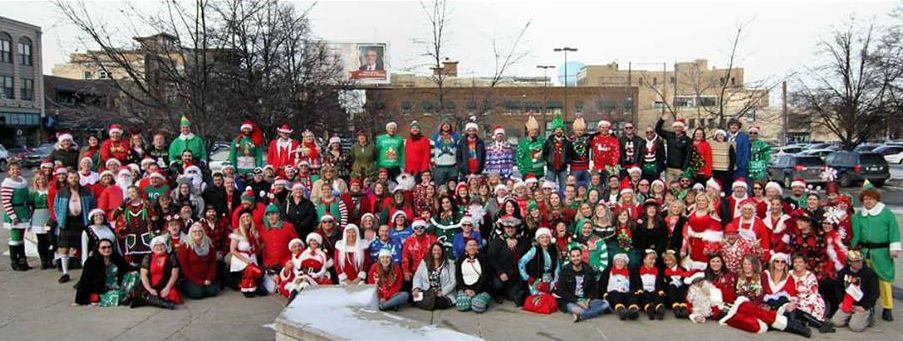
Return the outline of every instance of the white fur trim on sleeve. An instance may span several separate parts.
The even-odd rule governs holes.
[[[889,247],[890,251],[903,251],[903,245],[901,245],[901,242],[893,242],[889,244]]]

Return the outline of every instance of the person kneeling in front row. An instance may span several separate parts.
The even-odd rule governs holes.
[[[851,250],[846,254],[848,265],[838,273],[838,279],[843,280],[843,286],[838,294],[842,299],[840,306],[831,319],[831,323],[838,327],[848,326],[852,332],[862,332],[871,325],[871,311],[874,307],[879,296],[878,276],[871,268],[864,266],[862,253],[857,250]]]

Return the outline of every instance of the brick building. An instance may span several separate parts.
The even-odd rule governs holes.
[[[28,145],[32,146],[43,140],[42,120],[45,116],[43,96],[41,27],[17,21],[0,16],[0,143],[7,147]]]

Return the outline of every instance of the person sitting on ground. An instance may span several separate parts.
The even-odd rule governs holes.
[[[77,286],[75,303],[79,305],[99,305],[103,307],[117,306],[128,301],[129,295],[138,281],[138,275],[134,268],[119,254],[114,251],[115,247],[114,239],[103,238],[97,242],[95,250],[85,263]]]
[[[864,266],[863,255],[859,250],[850,250],[846,258],[848,265],[839,272],[838,278],[843,280],[842,286],[838,287],[838,295],[842,297],[841,304],[831,319],[831,323],[836,327],[842,327],[847,326],[853,332],[862,332],[872,324],[871,312],[875,307],[879,294],[879,287],[877,274],[872,268]]]
[[[629,257],[624,253],[620,253],[613,256],[613,265],[602,276],[600,282],[601,287],[606,292],[603,296],[613,307],[614,311],[622,321],[627,319],[636,320],[639,315],[639,306],[636,297],[634,293],[639,285],[637,276],[631,273],[628,267]]]
[[[422,309],[431,311],[434,310],[450,308],[456,304],[456,298],[455,294],[456,282],[453,266],[449,261],[444,249],[441,244],[435,242],[429,247],[429,251],[421,262],[414,275],[412,281],[412,293],[414,305]]]
[[[458,290],[456,301],[457,310],[463,312],[471,310],[477,313],[482,313],[486,311],[491,297],[488,291],[490,284],[492,278],[489,271],[489,264],[485,257],[481,256],[479,242],[475,239],[468,239],[465,244],[463,253],[455,265],[456,279]]]
[[[376,284],[380,310],[392,310],[397,311],[399,307],[407,303],[410,296],[407,292],[401,290],[403,283],[403,274],[399,265],[393,261],[393,252],[388,248],[382,248],[378,254],[377,261],[371,266],[368,276],[368,284]]]
[[[594,269],[583,262],[583,250],[579,247],[572,247],[568,253],[570,264],[562,267],[559,277],[559,284],[556,292],[561,298],[559,302],[559,308],[562,312],[573,314],[574,323],[601,315],[609,309],[609,303],[605,300],[598,298],[598,284],[597,280],[598,274]]]
[[[216,279],[217,269],[217,256],[211,240],[206,234],[201,223],[193,223],[189,229],[188,237],[183,241],[183,246],[177,251],[182,277],[178,283],[180,290],[188,297],[192,299],[199,299],[216,296],[220,288]]]
[[[143,259],[140,270],[140,276],[141,286],[137,287],[138,293],[132,300],[131,304],[132,308],[144,305],[148,305],[168,309],[174,309],[176,305],[182,303],[181,296],[175,282],[179,277],[180,267],[177,258],[171,255],[167,237],[163,236],[158,236],[153,238],[150,244],[152,253]]]
[[[358,227],[354,224],[349,224],[344,228],[343,239],[336,242],[334,260],[335,258],[335,268],[338,280],[338,284],[361,284],[366,282],[366,277],[370,262],[366,250],[364,243],[361,239]]]

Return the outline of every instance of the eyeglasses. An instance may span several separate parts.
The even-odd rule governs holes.
[[[751,133],[747,133],[750,135],[758,135],[758,132],[749,132]]]
[[[631,130],[635,128],[632,126],[628,126],[624,128],[626,129],[624,130]]]
[[[99,250],[109,250],[113,248],[110,246],[101,246],[100,245]]]
[[[763,190],[763,188],[761,187],[753,187],[753,190]]]
[[[473,226],[473,224],[469,223],[465,223],[460,225],[464,226]]]
[[[331,221],[324,221],[321,223],[326,224],[332,224],[335,222]]]

